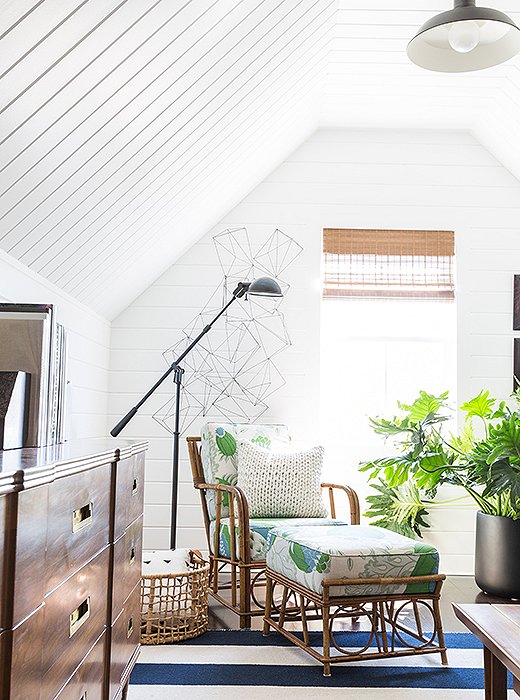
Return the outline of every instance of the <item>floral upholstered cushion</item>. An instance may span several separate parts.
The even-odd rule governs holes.
[[[240,440],[237,447],[238,465],[238,485],[245,493],[249,506],[250,518],[326,518],[327,512],[322,500],[320,483],[323,464],[323,448],[319,446],[302,450],[265,450],[250,442]]]
[[[421,593],[433,591],[433,585],[429,583],[382,585],[370,584],[370,578],[403,577],[420,576],[438,573],[439,555],[435,548],[379,527],[354,525],[334,527],[312,526],[284,526],[271,529],[268,534],[267,566],[271,569],[317,593],[322,593],[322,580],[343,578],[356,579],[367,579],[366,585],[337,586],[331,589],[331,596],[362,596],[384,593]]]
[[[251,559],[254,561],[263,560],[266,556],[268,533],[274,528],[285,528],[290,526],[297,527],[304,525],[329,526],[346,525],[345,521],[328,518],[279,518],[277,519],[250,519],[250,543]],[[231,557],[231,539],[229,518],[221,520],[219,543],[219,556]],[[211,521],[210,526],[211,547],[213,548],[216,521]],[[238,527],[235,527],[236,535],[236,555],[239,555]]]
[[[269,450],[273,445],[289,444],[289,435],[287,427],[283,425],[265,425],[218,423],[207,423],[201,429],[201,456],[206,483],[236,485],[237,481],[237,440],[245,440]],[[206,498],[210,519],[216,519],[216,500],[214,491],[206,491]],[[224,493],[222,501],[222,517],[229,516],[228,496]]]

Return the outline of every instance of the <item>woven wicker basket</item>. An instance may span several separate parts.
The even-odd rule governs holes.
[[[190,554],[189,571],[162,575],[146,575],[142,576],[141,599],[141,644],[147,645],[171,643],[196,637],[206,631],[208,624],[208,597],[209,565],[201,556],[200,552],[193,550]]]

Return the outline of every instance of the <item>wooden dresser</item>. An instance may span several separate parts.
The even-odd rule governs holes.
[[[145,443],[96,440],[71,442],[50,448],[30,448],[0,452],[0,698],[6,700],[116,700],[125,696],[129,676],[138,656],[140,628],[140,593]]]

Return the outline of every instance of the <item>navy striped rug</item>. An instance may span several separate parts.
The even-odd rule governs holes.
[[[132,674],[128,700],[166,700],[180,698],[187,700],[216,699],[264,700],[268,697],[286,700],[301,698],[351,698],[357,700],[410,700],[418,698],[422,700],[474,700],[483,698],[482,646],[471,634],[445,634],[450,666],[442,667],[439,654],[357,662],[333,666],[331,678],[323,678],[321,665],[287,640],[274,632],[266,639],[258,631],[210,631],[196,639],[181,644],[142,648],[140,660]],[[336,635],[338,643],[345,647],[360,647],[367,642],[367,632],[344,632]],[[319,633],[311,633],[311,641],[319,646]]]

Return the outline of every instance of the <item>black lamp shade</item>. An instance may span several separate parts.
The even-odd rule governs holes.
[[[282,291],[278,283],[274,279],[267,277],[260,277],[252,282],[247,290],[247,295],[267,297],[283,297]]]
[[[475,6],[475,0],[455,0],[455,6],[452,10],[438,14],[425,23],[408,45],[407,53],[411,61],[426,69],[443,72],[466,72],[478,70],[497,65],[515,56],[520,50],[520,30],[509,16],[497,10]]]

